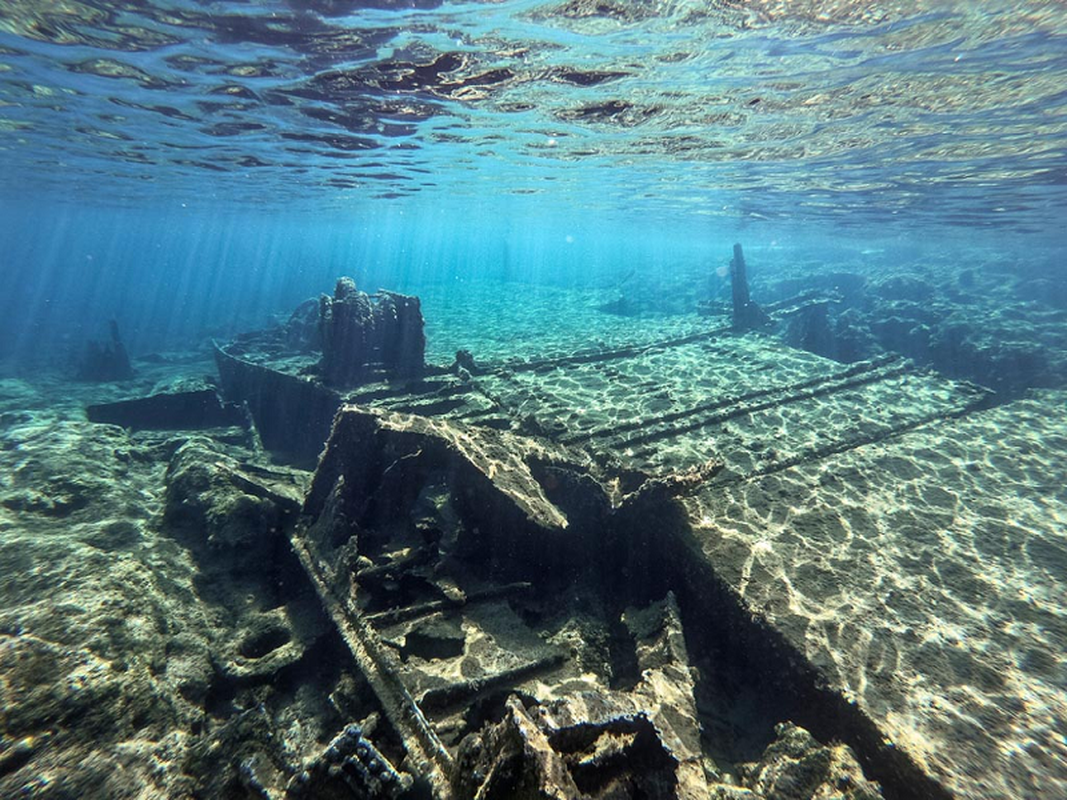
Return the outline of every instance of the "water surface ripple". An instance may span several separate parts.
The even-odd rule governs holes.
[[[695,213],[736,218],[826,219],[860,225],[901,216],[974,226],[1038,226],[1063,214],[1067,203],[1067,5],[1061,2],[807,1],[712,2],[591,0],[482,2],[315,0],[256,2],[7,0],[0,8],[0,153],[9,189],[92,192],[104,202],[136,202],[163,191],[175,197],[313,210],[417,196],[457,204],[492,193],[538,196],[592,210],[638,207],[660,215]]]

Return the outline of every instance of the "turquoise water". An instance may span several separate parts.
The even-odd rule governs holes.
[[[294,1],[288,3],[6,2],[0,12],[0,234],[3,238],[2,358],[21,357],[92,336],[109,316],[118,318],[133,352],[190,345],[209,335],[255,326],[330,286],[339,274],[408,291],[465,279],[601,286],[637,270],[651,282],[712,271],[727,262],[734,239],[775,255],[753,265],[755,281],[783,265],[843,263],[876,270],[951,256],[1058,270],[1066,205],[1067,11],[1057,2],[854,3],[526,2],[487,3]]]
[[[412,778],[495,787],[488,800],[511,800],[508,760],[468,769],[466,744],[504,718],[504,686],[528,704],[603,695],[639,721],[675,719],[683,748],[629,723],[586,741],[582,714],[564,737],[569,768],[607,783],[583,796],[776,797],[753,768],[797,725],[856,752],[812,778],[831,755],[811,741],[777,788],[812,783],[808,796],[960,798],[1067,797],[1067,431],[1067,4],[1059,0],[483,0],[118,0],[0,0],[0,797],[318,797],[372,795],[350,782],[363,735]],[[299,303],[333,291],[339,277],[421,298],[428,365],[407,363],[422,347],[412,301],[346,292],[289,323]],[[758,331],[730,323],[735,244],[745,258]],[[421,720],[441,734],[435,768],[405,728]],[[667,781],[659,794],[640,788],[648,764]],[[885,794],[865,792],[859,763]],[[381,691],[405,683],[399,707]]]

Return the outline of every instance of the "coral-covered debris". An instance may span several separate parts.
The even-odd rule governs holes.
[[[354,386],[366,381],[378,371],[384,371],[387,377],[416,377],[423,371],[425,347],[424,323],[419,298],[388,292],[380,292],[373,296],[358,290],[352,278],[338,279],[333,298],[323,295],[320,301],[320,328],[323,353],[322,374],[326,383],[337,387]]]

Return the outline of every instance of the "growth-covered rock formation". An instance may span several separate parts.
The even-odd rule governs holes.
[[[424,323],[418,298],[383,291],[373,296],[358,290],[352,278],[340,278],[337,283],[333,297],[323,295],[320,302],[320,325],[323,356],[322,375],[328,385],[344,388],[364,382],[377,371],[396,377],[417,377],[423,369],[425,346]]]

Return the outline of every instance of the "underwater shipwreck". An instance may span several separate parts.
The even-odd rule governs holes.
[[[64,649],[5,620],[6,731],[0,764],[2,795],[280,798],[912,798],[1055,796],[1067,787],[1061,693],[1056,687],[1057,622],[1022,564],[1058,558],[1041,486],[1022,494],[1020,471],[1062,487],[1042,451],[1063,445],[1042,405],[1027,399],[997,405],[990,389],[939,375],[893,353],[845,364],[786,343],[818,328],[834,296],[815,292],[760,306],[749,297],[741,245],[734,249],[732,306],[727,316],[705,318],[696,332],[521,358],[486,360],[462,349],[451,364],[428,364],[420,299],[386,291],[368,294],[344,277],[333,293],[302,304],[284,324],[215,345],[216,379],[189,379],[187,364],[156,362],[155,391],[89,404],[86,422],[45,425],[7,411],[9,454],[21,454],[4,508],[44,527],[62,519],[77,535],[51,553],[55,571],[80,592],[58,622],[28,598],[46,594],[48,576],[4,559],[26,627],[64,626],[54,638],[84,636],[88,649]],[[68,475],[48,473],[58,458]]]
[[[0,17],[0,800],[1067,800],[1067,3],[1062,0],[725,0],[6,0]]]

